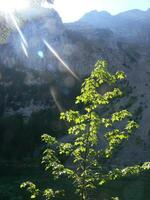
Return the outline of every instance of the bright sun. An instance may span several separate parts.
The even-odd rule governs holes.
[[[29,1],[25,0],[0,0],[0,12],[9,13],[16,12],[14,11],[19,11],[25,9],[29,6]]]

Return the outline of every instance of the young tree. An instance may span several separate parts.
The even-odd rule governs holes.
[[[119,71],[112,75],[107,71],[107,65],[106,61],[98,61],[96,64],[94,69],[90,76],[82,83],[81,94],[76,99],[76,104],[81,104],[83,108],[79,111],[71,110],[61,114],[60,118],[72,124],[68,130],[68,134],[73,136],[72,141],[62,143],[49,135],[45,134],[42,136],[42,140],[48,145],[44,153],[42,161],[45,165],[45,169],[50,171],[54,177],[57,179],[65,175],[71,180],[76,189],[76,192],[81,200],[88,200],[90,195],[97,188],[112,180],[115,180],[122,177],[139,173],[150,169],[150,163],[148,162],[139,165],[127,167],[122,169],[118,168],[114,168],[106,161],[110,159],[114,153],[124,140],[127,140],[133,132],[134,128],[138,128],[138,124],[132,120],[132,114],[127,110],[121,110],[113,112],[111,108],[113,102],[116,103],[116,100],[124,94],[119,87],[117,87],[119,81],[126,78],[125,74],[121,71]],[[55,191],[51,189],[47,189],[42,193],[31,181],[26,183],[23,183],[21,187],[27,187],[27,188],[31,194],[31,198],[37,198],[40,193],[48,200],[53,198],[62,191]],[[58,156],[58,155],[65,155],[70,158],[69,166],[63,165]],[[101,142],[105,139],[105,142]],[[105,107],[107,108],[104,112]]]

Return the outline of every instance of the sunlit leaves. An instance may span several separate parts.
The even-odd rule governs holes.
[[[64,191],[62,190],[56,190],[56,191],[50,188],[48,188],[44,190],[42,196],[45,197],[46,200],[50,200],[55,198],[56,197],[60,195],[63,196],[64,195]]]
[[[45,134],[42,136],[42,140],[47,144],[47,147],[43,154],[42,163],[45,163],[45,169],[51,172],[55,179],[65,176],[72,180],[72,182],[80,199],[87,200],[89,193],[97,187],[102,185],[108,182],[125,176],[137,174],[150,169],[150,163],[146,163],[140,166],[139,165],[128,167],[122,169],[114,168],[110,165],[109,167],[103,163],[103,159],[108,160],[123,142],[123,141],[127,140],[136,128],[138,128],[138,124],[132,120],[132,114],[127,110],[119,110],[115,112],[111,111],[111,108],[101,115],[101,108],[110,105],[117,98],[122,97],[122,92],[118,86],[118,81],[122,80],[126,78],[125,74],[121,71],[117,72],[113,75],[107,71],[107,67],[108,63],[105,61],[98,61],[96,64],[94,69],[90,76],[82,83],[81,94],[76,99],[76,104],[81,103],[83,107],[82,111],[70,110],[61,114],[60,119],[64,120],[68,123],[70,123],[70,127],[68,129],[68,134],[72,136],[70,142],[58,142],[55,138]],[[44,191],[44,195],[47,200],[55,197],[56,192],[51,189],[47,189]],[[62,163],[59,158],[63,155],[69,159],[69,165],[67,166]],[[102,137],[104,138],[106,144],[104,149]],[[33,193],[34,196],[37,193]],[[111,198],[116,200],[117,198]]]
[[[115,77],[116,75],[116,79],[118,79],[122,80],[126,78],[126,76],[124,72],[122,71],[118,71],[117,73],[116,71]]]
[[[64,191],[62,190],[54,190],[50,188],[45,189],[44,191],[40,191],[34,183],[28,181],[23,183],[22,183],[20,187],[20,188],[24,189],[22,188],[26,188],[28,192],[30,195],[30,199],[36,200],[34,199],[39,199],[39,197],[44,197],[44,199],[49,200],[53,199],[57,196],[61,194],[62,196],[64,193]]]
[[[71,153],[72,149],[72,145],[69,143],[61,143],[59,147],[59,150],[60,154],[64,154],[69,155]]]
[[[111,120],[113,123],[116,122],[120,121],[128,117],[131,117],[132,115],[129,111],[125,110],[121,110],[121,111],[113,113],[111,119]]]
[[[117,81],[121,80],[126,78],[125,74],[121,71],[116,73],[115,75],[112,75],[106,70],[108,63],[104,61],[98,61],[95,66],[95,68],[91,74],[91,76],[87,78],[83,84],[82,83],[81,94],[76,99],[77,104],[81,103],[85,105],[84,106],[85,112],[81,114],[79,111],[70,110],[65,113],[61,113],[61,119],[65,120],[70,123],[71,121],[71,126],[68,130],[68,134],[74,135],[74,141],[69,146],[69,143],[64,144],[64,143],[60,145],[60,154],[64,154],[72,156],[73,160],[73,164],[75,164],[76,168],[76,176],[73,176],[77,185],[77,190],[76,190],[79,195],[87,196],[89,187],[94,189],[96,182],[100,176],[100,172],[102,169],[100,163],[98,159],[100,155],[110,159],[113,153],[122,142],[123,141],[129,138],[129,133],[131,133],[137,126],[135,122],[129,120],[132,116],[130,112],[126,110],[121,110],[114,113],[108,114],[108,117],[103,117],[99,114],[97,112],[100,106],[104,106],[108,104],[116,98],[120,98],[123,94],[120,88],[116,87]],[[106,129],[103,134],[105,137],[108,143],[105,149],[100,150],[96,150],[99,140],[99,132],[103,126]],[[114,128],[113,129],[113,125],[123,121],[127,124],[122,129]],[[108,90],[101,90],[102,85],[109,85]],[[106,179],[102,178],[101,182],[105,183]]]
[[[119,198],[117,197],[112,197],[111,200],[119,200]]]
[[[112,99],[117,98],[122,96],[122,92],[119,88],[115,88],[111,91],[106,91],[104,95],[99,93],[98,89],[103,85],[105,84],[112,85],[110,84],[114,84],[118,81],[117,80],[125,79],[125,76],[123,72],[118,72],[114,75],[112,75],[106,70],[107,64],[105,61],[98,61],[95,66],[95,68],[91,74],[91,76],[85,80],[86,81],[82,84],[81,95],[77,97],[76,101],[77,105],[78,103],[91,104],[85,108],[87,112],[89,112],[97,108],[101,105],[105,105],[109,104]]]
[[[43,141],[47,144],[51,145],[52,144],[57,144],[57,140],[53,137],[47,134],[43,134],[41,137],[42,141]]]
[[[110,181],[118,179],[124,177],[134,175],[138,175],[138,174],[147,170],[150,170],[150,162],[146,162],[142,165],[137,165],[129,167],[123,168],[125,169],[120,169],[116,168],[111,171],[109,171],[109,173],[105,175],[103,173],[103,175],[100,182],[98,183],[101,185],[102,185]]]
[[[52,189],[48,188],[47,190],[46,188],[43,194],[44,197],[48,200],[50,200],[55,197],[55,193]]]
[[[26,188],[27,190],[30,194],[30,198],[32,199],[36,199],[38,196],[40,191],[39,190],[35,184],[31,182],[27,181],[27,182],[22,183],[20,187],[21,188]]]
[[[77,111],[69,110],[71,111],[67,111],[66,113],[61,113],[60,115],[60,119],[65,120],[69,122],[73,121],[77,118],[79,117],[79,112]]]
[[[135,121],[131,120],[130,122],[129,120],[125,128],[126,131],[131,134],[134,129],[139,128],[139,126]]]

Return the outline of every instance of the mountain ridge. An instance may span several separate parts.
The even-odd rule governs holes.
[[[128,151],[124,151],[123,159],[125,163],[129,157],[132,162],[139,160],[142,161],[149,158],[150,160],[149,135],[150,129],[149,125],[150,111],[150,96],[149,92],[150,84],[150,61],[149,57],[150,49],[150,26],[149,17],[145,20],[140,20],[135,23],[135,19],[131,20],[114,17],[117,23],[108,22],[107,27],[104,23],[103,26],[91,26],[91,24],[81,23],[63,24],[58,14],[54,12],[47,14],[40,18],[30,20],[21,27],[21,30],[28,43],[28,48],[29,58],[24,53],[20,41],[20,35],[16,32],[12,32],[7,44],[0,45],[0,99],[0,112],[1,122],[0,127],[3,131],[0,138],[4,138],[10,132],[13,138],[17,137],[16,128],[13,132],[3,122],[6,117],[14,116],[18,114],[22,116],[22,120],[26,123],[31,119],[33,114],[41,110],[45,111],[50,108],[53,112],[57,110],[52,94],[56,95],[58,103],[65,108],[71,107],[74,95],[69,95],[81,84],[73,78],[63,65],[49,49],[44,44],[42,38],[46,39],[60,57],[77,75],[81,80],[91,72],[95,63],[99,59],[106,59],[110,64],[110,70],[113,72],[119,69],[123,70],[127,75],[127,87],[125,91],[127,95],[122,104],[116,104],[117,108],[124,106],[134,113],[137,120],[139,120],[142,128],[137,131],[137,141],[133,138],[128,145]],[[37,53],[42,52],[42,57]],[[10,140],[10,146],[14,143]],[[65,103],[70,102],[67,107]],[[51,94],[51,90],[56,92]],[[135,142],[140,140],[140,144]],[[146,155],[142,152],[147,151]],[[6,152],[7,145],[4,148]],[[103,15],[108,16],[105,12]],[[142,134],[139,132],[145,132]],[[56,120],[54,123],[57,124]]]
[[[90,11],[85,14],[78,20],[75,22],[82,20],[84,17],[85,19],[87,15],[88,16],[95,14],[96,15],[97,13],[97,16],[104,16],[102,15],[106,16],[110,16],[115,17],[123,15],[131,14],[133,16],[134,14],[138,14],[140,13],[145,14],[149,14],[150,10],[150,8],[146,9],[148,10],[133,9],[125,11],[120,12],[117,14],[111,14],[110,12],[103,10],[102,11],[94,10]],[[71,23],[76,23],[74,22],[73,22]]]

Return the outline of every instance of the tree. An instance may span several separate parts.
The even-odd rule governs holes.
[[[48,145],[44,152],[42,161],[45,165],[45,169],[50,171],[56,180],[63,176],[67,176],[72,182],[80,199],[83,200],[88,200],[93,191],[97,188],[112,180],[115,180],[122,177],[130,175],[139,174],[139,173],[150,169],[150,163],[146,162],[141,165],[132,166],[121,169],[112,166],[108,161],[111,158],[123,141],[128,139],[133,132],[134,129],[138,128],[138,124],[132,119],[132,114],[127,110],[120,110],[114,112],[111,108],[113,101],[114,103],[124,94],[118,86],[120,81],[126,78],[125,74],[121,70],[112,75],[107,70],[107,65],[106,61],[98,61],[90,77],[86,78],[83,84],[82,83],[81,94],[76,99],[76,104],[81,104],[83,108],[79,110],[81,111],[71,110],[61,114],[60,118],[72,124],[68,130],[68,135],[73,135],[73,141],[61,143],[49,135],[45,134],[42,136],[42,140]],[[56,195],[61,193],[61,191],[55,191],[51,189],[47,189],[42,193],[32,182],[22,183],[21,187],[27,187],[28,191],[31,192],[31,198],[36,198],[41,193],[46,200],[54,198]],[[64,155],[71,159],[68,166],[64,165],[59,158],[58,155]],[[105,138],[105,142],[101,142],[103,137]]]

